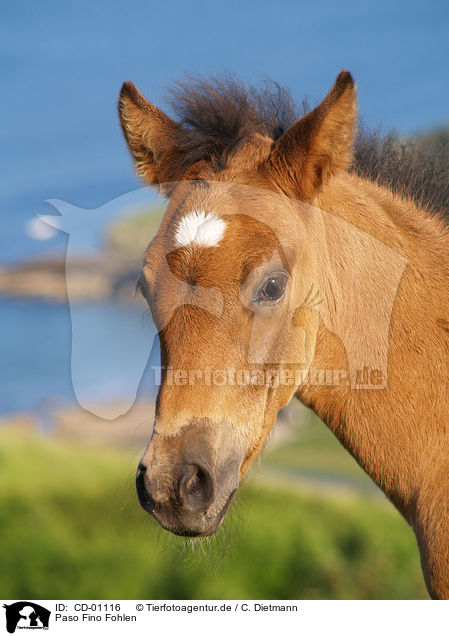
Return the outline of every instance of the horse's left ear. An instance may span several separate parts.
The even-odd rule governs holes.
[[[125,82],[121,90],[119,100],[119,114],[121,125],[138,173],[149,185],[158,185],[179,180],[182,175],[182,154],[177,145],[177,139],[182,129],[180,125],[151,103],[145,99],[131,82]]]
[[[273,177],[286,193],[310,202],[315,195],[330,178],[340,170],[346,170],[350,166],[353,154],[352,150],[357,114],[357,105],[355,84],[350,73],[342,70],[331,90],[321,104],[298,121],[285,132],[276,143],[267,161],[268,168]]]

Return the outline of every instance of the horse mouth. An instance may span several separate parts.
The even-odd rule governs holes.
[[[166,530],[177,536],[185,538],[201,538],[213,535],[216,530],[211,531],[209,532],[205,532],[193,530],[182,528],[170,528],[165,526],[160,522],[159,522],[162,527]]]

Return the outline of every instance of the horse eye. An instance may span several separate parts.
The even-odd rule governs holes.
[[[284,293],[286,288],[288,277],[286,273],[279,273],[269,277],[258,291],[254,299],[256,302],[273,301],[278,300]]]

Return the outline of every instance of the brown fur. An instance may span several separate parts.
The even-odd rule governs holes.
[[[416,534],[429,593],[436,598],[449,598],[448,431],[449,318],[448,267],[449,234],[442,216],[432,215],[421,204],[443,213],[441,175],[437,170],[432,191],[406,193],[400,178],[385,174],[378,162],[385,148],[368,137],[355,143],[362,161],[353,163],[352,145],[356,132],[356,95],[351,75],[343,71],[321,105],[288,126],[276,126],[275,106],[283,100],[270,99],[265,113],[254,93],[242,97],[240,84],[216,93],[218,133],[210,128],[214,101],[203,92],[207,107],[201,112],[197,93],[190,94],[191,121],[176,123],[146,101],[132,84],[125,84],[120,97],[120,120],[139,171],[149,183],[162,185],[171,198],[162,226],[146,252],[141,284],[160,330],[162,365],[182,369],[267,367],[247,361],[250,337],[258,354],[269,336],[277,370],[293,372],[300,368],[349,370],[350,350],[363,361],[376,346],[380,323],[389,325],[387,381],[381,389],[354,388],[352,381],[340,385],[240,386],[169,385],[166,375],[158,395],[154,433],[139,470],[141,502],[168,528],[179,533],[207,534],[216,530],[233,495],[231,472],[238,470],[240,480],[263,445],[279,411],[294,395],[313,408],[411,524]],[[229,224],[220,246],[204,248],[173,247],[173,227],[186,212],[197,209],[216,210]],[[289,276],[288,289],[279,304],[259,311],[250,298],[273,253]],[[405,262],[397,280],[376,240]],[[213,297],[218,311],[208,311],[195,301],[195,294]],[[288,353],[302,349],[303,365],[288,361]],[[241,107],[230,110],[229,89]],[[201,434],[201,448],[186,454]],[[314,284],[319,287],[320,301],[312,301]],[[224,436],[217,449],[217,430],[227,430]],[[291,118],[291,110],[283,108],[284,120]],[[352,334],[354,342],[344,340],[342,333]],[[387,295],[394,282],[394,296]]]

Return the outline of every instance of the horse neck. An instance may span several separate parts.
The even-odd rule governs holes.
[[[423,454],[428,457],[429,442],[433,431],[440,431],[447,405],[438,410],[438,394],[447,377],[448,369],[449,340],[437,323],[437,311],[449,316],[449,309],[446,290],[447,272],[442,269],[443,256],[447,254],[447,233],[440,221],[432,218],[409,201],[396,196],[387,190],[351,175],[338,177],[314,202],[324,212],[320,221],[314,223],[314,238],[320,257],[320,285],[325,296],[312,366],[319,369],[346,370],[349,383],[333,386],[307,384],[299,388],[297,396],[318,414],[374,480],[406,516],[422,477]],[[357,386],[357,373],[374,361],[386,374],[379,386],[362,377],[362,386]],[[435,417],[434,426],[429,428],[429,414]]]

